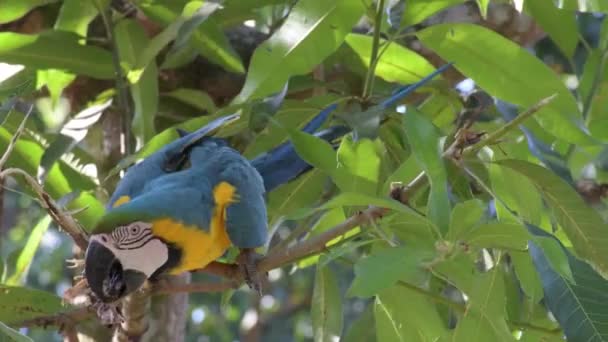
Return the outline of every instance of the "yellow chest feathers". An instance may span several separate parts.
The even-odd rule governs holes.
[[[152,228],[154,235],[158,236],[166,241],[175,245],[181,249],[182,255],[180,262],[170,273],[175,274],[202,268],[222,256],[231,244],[229,237],[226,231],[226,207],[236,200],[235,188],[225,182],[221,182],[213,190],[215,205],[212,215],[209,232],[203,231],[201,227],[189,226],[168,218],[161,219],[154,222]]]

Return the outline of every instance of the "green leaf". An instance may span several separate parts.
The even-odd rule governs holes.
[[[44,234],[51,223],[51,218],[49,215],[45,215],[35,226],[30,233],[28,239],[19,256],[15,267],[15,271],[11,277],[9,277],[6,283],[8,285],[18,285],[23,282],[24,282],[29,268]]]
[[[73,184],[87,182],[82,180],[85,176],[74,170],[62,161],[60,161],[49,170],[44,187],[52,198],[57,199],[71,192],[76,188]],[[17,167],[22,169],[31,175],[36,173],[39,164],[44,151],[40,145],[33,141],[27,140],[22,137],[17,143],[13,152],[9,158],[7,166]],[[75,215],[79,222],[85,226],[92,229],[93,225],[96,221],[104,213],[104,206],[90,193],[82,192],[77,199],[71,202],[67,207],[71,209],[87,209]],[[5,127],[0,126],[0,150],[6,149],[12,137]],[[70,177],[67,176],[66,170],[71,170]],[[22,181],[21,177],[17,177],[18,182]],[[28,188],[28,184],[22,183]]]
[[[526,250],[530,236],[525,228],[520,223],[502,222],[499,221],[483,224],[477,227],[463,236],[462,240],[466,241],[468,244],[482,248],[502,248],[520,250]]]
[[[35,35],[31,35],[8,32],[0,32],[0,61],[12,64],[21,64],[31,68],[44,69],[61,69],[72,73],[85,75],[101,79],[114,79],[114,68],[112,63],[111,54],[107,51],[94,46],[80,45],[78,41],[81,37],[64,32],[52,31]]]
[[[374,315],[374,310],[373,312],[374,305],[367,305],[366,309],[365,309],[361,315],[354,320],[345,334],[344,333],[343,340],[345,342],[376,342],[375,326]]]
[[[475,278],[475,281],[471,292],[467,293],[469,300],[467,307],[453,334],[452,341],[514,341],[506,322],[505,311],[506,301],[504,280],[502,279],[502,275],[498,270],[494,270],[481,274]]]
[[[485,210],[481,201],[475,199],[463,202],[457,203],[452,210],[450,222],[450,227],[446,239],[454,241],[459,239],[472,229],[480,221]]]
[[[279,91],[291,76],[306,74],[327,57],[339,48],[347,34],[351,32],[352,27],[360,18],[364,12],[364,7],[360,1],[340,0],[334,1],[298,1],[281,27],[266,41],[255,50],[251,60],[245,84],[234,102],[241,103],[252,98],[259,98],[270,94]]]
[[[576,13],[560,9],[547,3],[543,3],[536,1],[524,1],[525,8],[529,13],[557,45],[567,58],[572,58],[578,42],[578,28],[576,20]]]
[[[33,9],[39,6],[45,5],[51,3],[56,2],[56,0],[4,0],[0,5],[0,24],[8,23],[20,18],[29,12]]]
[[[337,281],[333,272],[326,266],[317,268],[313,293],[311,314],[313,327],[314,341],[332,341],[338,339],[342,331],[342,318],[343,314],[342,303],[342,295],[339,290]]]
[[[202,23],[193,34],[191,42],[192,46],[202,55],[208,58],[212,62],[223,67],[227,71],[241,74],[245,73],[245,68],[240,57],[231,45],[223,30],[219,26],[216,20],[209,18],[206,22]]]
[[[605,248],[608,241],[608,231],[607,226],[597,212],[588,206],[574,189],[560,178],[543,167],[520,160],[504,160],[497,163],[528,177],[542,194],[547,204],[551,208],[555,218],[572,243],[574,249],[578,255],[590,263],[603,277],[608,278],[608,255]]]
[[[484,20],[487,19],[487,13],[490,0],[476,0],[478,6],[482,17]]]
[[[418,23],[438,12],[448,7],[464,2],[466,0],[410,0],[406,3],[406,7],[401,20],[401,26],[410,26]]]
[[[263,130],[254,136],[253,140],[246,149],[243,154],[249,158],[253,158],[286,141],[288,137],[288,131],[284,128],[302,129],[305,125],[316,117],[321,109],[326,107],[335,101],[336,97],[331,96],[312,98],[305,101],[285,99],[277,113],[272,116],[273,120],[280,125],[266,125]]]
[[[561,1],[553,0],[562,8],[568,10],[593,13],[591,12],[601,12],[608,13],[608,3],[602,0],[565,0]]]
[[[343,138],[337,153],[338,166],[337,167],[337,173],[333,177],[340,186],[341,184],[341,190],[346,191],[358,192],[370,195],[375,195],[377,191],[381,159],[378,153],[377,145],[371,139],[362,139],[355,142],[350,134]],[[340,180],[335,179],[344,177]]]
[[[61,298],[51,293],[28,288],[0,285],[0,320],[5,323],[11,325],[26,320],[33,319],[37,317],[55,314],[65,311],[68,307],[62,304]]]
[[[287,128],[291,140],[298,155],[306,162],[330,174],[337,168],[336,152],[328,142],[322,139],[294,128]]]
[[[17,331],[0,322],[0,340],[4,342],[8,341],[19,342],[32,342],[34,341],[30,338],[26,336],[21,334]]]
[[[409,247],[390,247],[381,249],[367,257],[360,259],[356,264],[354,268],[355,274],[355,278],[348,291],[348,296],[355,296],[364,298],[372,296],[387,288],[392,286],[399,280],[407,280],[414,279],[416,284],[426,277],[426,272],[420,267],[420,263],[424,260],[432,258],[434,253],[432,250]]]
[[[69,0],[65,0],[59,12],[54,28],[56,30],[73,32],[83,37],[87,36],[88,27],[91,21],[98,15],[98,11],[93,1]],[[46,85],[54,102],[59,98],[64,88],[74,80],[77,76],[58,70],[41,70],[38,74],[38,88],[42,85]]]
[[[207,18],[201,22],[201,16],[191,22],[199,25],[189,25],[188,29],[183,29],[178,32],[176,42],[168,53],[163,64],[163,68],[170,68],[180,64],[181,59],[189,60],[189,56],[193,56],[200,54],[206,57],[207,59],[229,71],[240,73],[244,73],[244,67],[239,56],[234,50],[230,44],[224,33],[219,27],[217,22],[214,18],[220,11],[215,11],[212,16]],[[146,3],[141,3],[141,9],[147,16],[163,25],[167,26],[178,19],[181,8],[178,2],[169,2],[161,3],[155,2],[150,4]],[[192,13],[192,9],[200,8],[201,1],[191,1],[188,5],[183,14],[188,15]],[[212,3],[208,3],[206,11],[216,8],[208,6]],[[224,3],[223,6],[228,6],[232,4]]]
[[[268,204],[269,222],[274,222],[278,217],[292,214],[295,209],[309,207],[315,204],[319,199],[323,191],[327,176],[317,169],[313,169],[295,180],[281,186],[272,191],[269,195]]]
[[[168,15],[170,22],[166,28],[149,41],[138,56],[135,64],[132,64],[132,67],[127,76],[131,83],[137,82],[143,70],[152,62],[153,62],[162,49],[175,39],[179,39],[180,35],[185,36],[197,26],[204,22],[219,6],[214,3],[206,3],[193,13],[188,7],[184,8],[184,12],[181,16],[177,17],[172,13]]]
[[[508,209],[503,206],[505,204],[527,222],[534,224],[540,224],[543,211],[543,207],[542,198],[540,192],[536,190],[533,183],[525,176],[511,169],[495,164],[489,164],[489,172],[493,191],[500,200],[495,202],[498,218],[502,221],[513,220],[518,221],[512,217],[512,213]]]
[[[149,63],[143,71],[137,82],[130,84],[130,92],[134,105],[134,113],[132,125],[134,134],[145,143],[151,139],[155,134],[155,119],[158,109],[158,72],[156,63]],[[149,44],[149,40],[142,26],[136,20],[121,20],[115,27],[116,40],[121,61],[130,65],[134,65],[137,61],[137,54]]]
[[[423,115],[411,109],[404,117],[404,120],[408,141],[418,162],[426,173],[431,186],[431,191],[428,201],[427,214],[430,219],[439,227],[441,232],[447,232],[450,222],[450,214],[451,210],[450,203],[448,196],[447,179],[447,174],[444,163],[440,141],[440,136],[435,126],[427,119]]]
[[[377,341],[440,341],[447,331],[443,322],[434,304],[428,298],[409,288],[402,286],[395,286],[385,290],[377,296],[374,305],[376,326]]]
[[[45,183],[48,172],[52,167],[64,154],[70,152],[79,143],[85,139],[91,126],[93,126],[101,117],[103,113],[111,104],[111,99],[103,103],[94,104],[83,110],[70,119],[61,129],[60,133],[50,144],[44,151],[39,164],[37,175],[40,183]],[[95,185],[86,188],[91,190]],[[83,187],[78,190],[85,190]]]
[[[544,294],[540,277],[534,266],[531,256],[528,252],[514,251],[509,251],[514,270],[522,289],[527,296],[530,297],[531,301],[536,304],[542,299]]]
[[[530,244],[530,254],[541,278],[545,295],[544,300],[558,322],[563,329],[568,341],[608,341],[608,308],[605,304],[608,300],[608,282],[597,273],[586,263],[576,258],[565,250],[576,284],[574,284],[555,271],[541,249],[534,244]],[[535,231],[541,231],[537,227]]]
[[[375,75],[389,82],[404,84],[409,84],[417,82],[435,70],[432,64],[423,57],[411,50],[394,42],[390,43],[382,39],[380,44],[390,44],[386,49],[382,48],[383,53],[377,63],[375,71]],[[371,60],[371,53],[373,42],[373,37],[366,35],[351,33],[346,36],[345,42],[351,50],[348,54],[356,57],[365,68],[369,68]]]
[[[553,269],[556,272],[563,278],[567,280],[571,283],[575,283],[575,281],[568,260],[567,256],[557,240],[551,237],[535,237],[532,243],[534,243],[536,247],[541,249],[545,258]]]
[[[444,279],[465,293],[471,293],[479,273],[470,255],[458,254],[458,255],[450,259],[438,263],[432,266],[433,271],[438,273]]]
[[[397,213],[388,217],[384,218],[381,222],[382,227],[386,227],[396,235],[401,241],[418,246],[423,246],[425,245],[433,248],[437,239],[439,239],[440,235],[438,228],[429,220],[425,217],[413,211],[408,213],[404,212]]]
[[[167,96],[173,98],[189,105],[203,112],[212,113],[216,111],[217,109],[213,100],[207,93],[198,89],[184,88],[179,88],[167,93],[162,95]]]
[[[432,26],[416,33],[420,40],[444,59],[455,63],[454,67],[473,80],[482,88],[493,96],[526,108],[551,95],[557,93],[557,98],[538,112],[534,116],[544,128],[555,136],[568,142],[580,144],[594,144],[593,140],[579,128],[581,119],[576,100],[560,79],[548,66],[515,43],[488,29],[472,24],[441,24]]]

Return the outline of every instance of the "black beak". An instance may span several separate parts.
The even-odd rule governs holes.
[[[145,282],[146,278],[144,273],[132,270],[123,270],[120,260],[116,258],[112,251],[102,244],[93,240],[90,243],[87,249],[85,259],[85,276],[90,287],[94,294],[101,300],[106,303],[115,301],[138,289]]]

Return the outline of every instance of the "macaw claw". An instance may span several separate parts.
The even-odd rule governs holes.
[[[76,268],[83,267],[85,263],[85,260],[83,259],[74,258],[72,259],[67,259],[66,261],[68,269],[69,268]]]
[[[257,269],[257,263],[261,256],[262,255],[257,254],[254,249],[248,248],[241,249],[236,261],[241,271],[244,276],[244,279],[249,288],[257,292],[262,297],[262,280],[259,273]]]

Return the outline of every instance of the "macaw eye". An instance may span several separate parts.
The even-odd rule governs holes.
[[[131,234],[136,235],[134,234],[138,234],[140,230],[139,227],[140,226],[132,226],[130,229]]]

